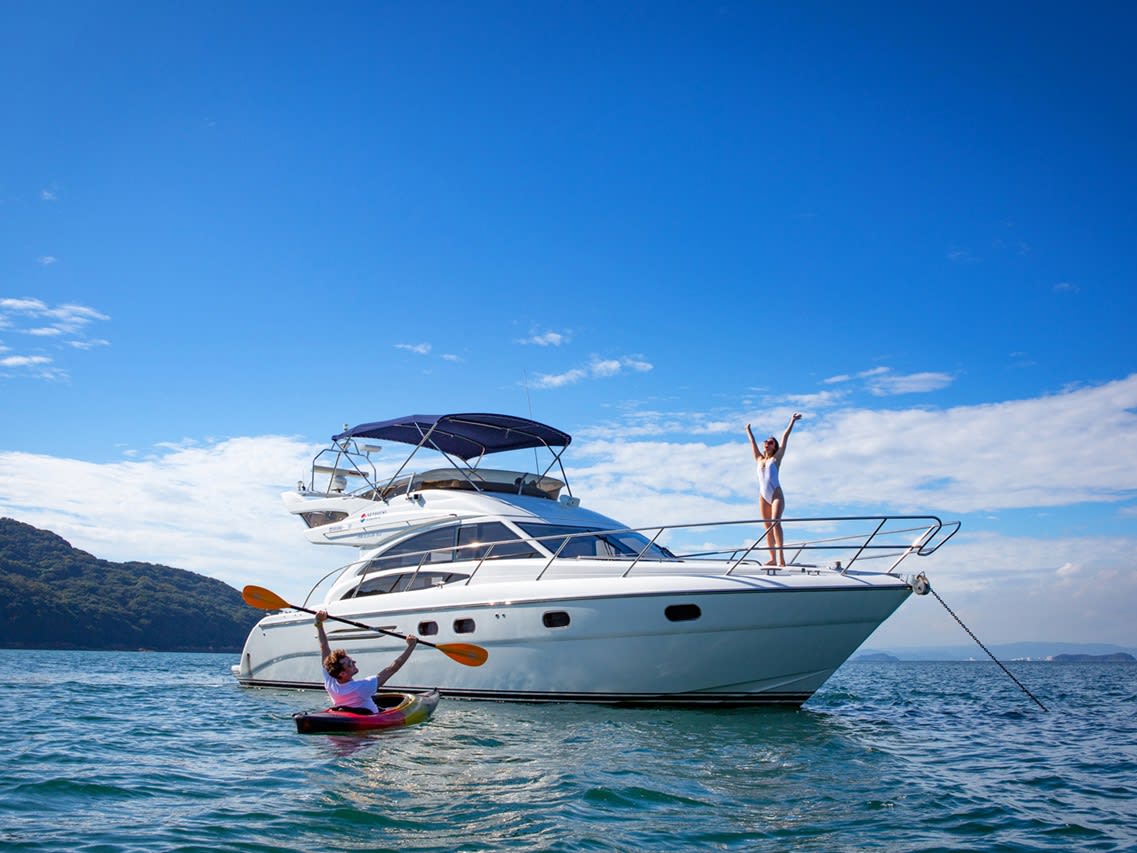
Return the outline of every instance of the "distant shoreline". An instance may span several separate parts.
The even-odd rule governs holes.
[[[1137,663],[1137,657],[1126,652],[1098,654],[1065,653],[1040,657],[1017,657],[999,658],[1007,662],[1078,663],[1092,662],[1097,663]],[[991,662],[990,658],[975,656],[965,658],[943,657],[928,658],[910,657],[903,658],[888,653],[874,652],[855,656],[849,660],[853,663],[918,663]]]
[[[0,646],[0,651],[52,651],[75,652],[122,653],[132,653],[214,654],[239,655],[241,651],[240,647],[228,648],[169,648],[165,649],[79,646],[49,645],[35,645],[31,644],[21,645],[8,643]]]

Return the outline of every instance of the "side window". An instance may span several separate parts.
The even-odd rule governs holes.
[[[458,559],[482,559],[488,551],[490,559],[503,558],[538,557],[536,550],[500,522],[483,522],[463,525],[459,531],[458,544],[467,546],[458,551]],[[494,543],[491,551],[488,543]]]
[[[407,590],[416,590],[425,589],[438,586],[468,577],[467,575],[458,573],[430,572],[422,571],[412,578]]]
[[[436,622],[432,621],[419,622],[417,633],[420,636],[433,636],[438,634],[438,626]]]
[[[648,546],[650,541],[637,532],[627,531],[612,533],[597,533],[593,530],[556,525],[534,524],[523,524],[522,528],[531,535],[541,539],[542,546],[562,557],[598,557],[602,558],[633,557],[643,551],[647,559],[667,559],[670,553],[657,545]],[[563,533],[569,539],[560,538]]]
[[[440,563],[451,562],[454,558],[454,548],[457,527],[452,526],[425,532],[400,543],[369,562],[359,572],[363,575],[387,569],[405,567],[418,567],[420,563],[424,566]]]
[[[650,559],[665,559],[674,557],[668,551],[657,544],[649,544],[651,541],[638,532],[628,531],[619,533],[610,534],[605,538],[614,543],[614,547],[621,553],[632,557],[644,551],[644,557]]]
[[[361,582],[354,592],[345,596],[358,597],[371,595],[384,594],[396,591],[400,591],[410,575],[406,573],[401,573],[365,579]]]
[[[540,538],[542,546],[551,552],[562,557],[576,557],[595,556],[608,553],[609,548],[597,537],[591,534],[587,528],[577,528],[558,525],[530,524],[523,524],[522,528],[532,536]],[[559,535],[572,535],[567,540]]]
[[[339,511],[314,511],[301,513],[301,517],[309,528],[320,527],[332,523],[340,521],[348,517],[348,513]]]
[[[455,632],[460,634],[473,633],[475,629],[475,624],[473,619],[468,618],[454,619],[453,627]]]
[[[348,593],[345,598],[425,589],[430,587],[464,579],[469,575],[458,573],[430,572],[421,571],[408,571],[377,577],[365,578],[353,593]]]

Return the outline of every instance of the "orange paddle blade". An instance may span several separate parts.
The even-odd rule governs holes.
[[[439,650],[455,661],[473,667],[480,666],[485,663],[488,658],[488,651],[480,646],[464,643],[444,643],[434,646]]]
[[[291,607],[284,599],[267,589],[253,585],[246,585],[243,589],[242,594],[243,600],[250,606],[264,610],[278,610]]]

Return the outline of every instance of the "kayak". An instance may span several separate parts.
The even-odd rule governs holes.
[[[431,716],[440,699],[440,694],[437,689],[421,694],[399,693],[381,693],[373,696],[380,709],[379,713],[369,713],[335,707],[315,712],[300,712],[293,715],[299,733],[358,733],[412,725],[425,721]]]

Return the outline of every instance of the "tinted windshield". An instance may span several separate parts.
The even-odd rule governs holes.
[[[520,523],[521,528],[532,537],[540,539],[542,546],[562,557],[632,558],[642,553],[644,559],[674,559],[674,555],[665,548],[650,543],[647,538],[635,531],[601,532],[594,528],[586,528],[534,523]]]

